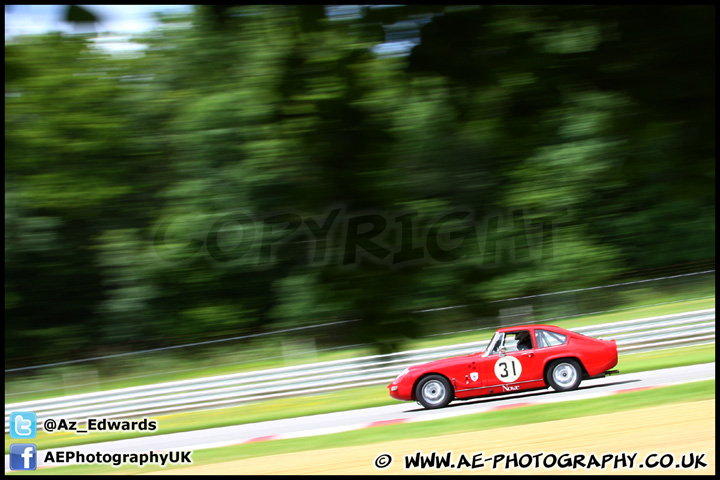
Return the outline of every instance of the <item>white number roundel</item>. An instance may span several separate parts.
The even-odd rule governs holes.
[[[519,378],[522,372],[522,366],[516,357],[509,356],[499,358],[495,364],[494,371],[497,378],[502,382],[514,382]]]

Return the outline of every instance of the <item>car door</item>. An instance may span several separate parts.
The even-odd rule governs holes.
[[[536,347],[532,333],[529,329],[524,329],[506,333],[503,345],[504,351],[492,352],[485,358],[485,375],[488,380],[488,385],[496,387],[492,393],[515,391],[538,386],[538,381],[543,382],[543,365],[536,353]],[[527,340],[527,348],[518,349],[518,335],[524,335]]]

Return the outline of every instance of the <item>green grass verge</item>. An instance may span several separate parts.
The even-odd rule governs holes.
[[[390,397],[384,385],[345,389],[337,392],[301,397],[272,400],[230,408],[152,417],[158,421],[157,435],[206,428],[211,428],[310,415],[393,404],[399,403]],[[617,368],[622,373],[629,373],[703,363],[715,362],[715,344],[701,346],[677,348],[640,353],[621,355]],[[145,436],[141,433],[127,433],[121,432],[97,433],[83,436],[69,433],[59,433],[49,434],[39,431],[34,443],[41,449],[62,447]],[[8,453],[10,437],[6,435],[6,454]]]
[[[711,399],[715,399],[715,380],[708,380],[654,389],[650,391],[631,392],[594,399],[575,400],[562,402],[562,409],[557,404],[533,405],[514,409],[472,414],[446,419],[371,428],[341,433],[297,439],[279,440],[197,451],[192,454],[193,465],[204,465],[226,461],[303,451],[364,445],[394,440],[422,438],[465,432],[477,432],[489,429],[588,416],[588,412],[598,415],[654,406]],[[92,465],[46,468],[39,472],[21,472],[25,474],[63,474],[144,473],[161,470],[163,467],[149,466],[142,468],[132,466],[112,467]],[[182,468],[169,466],[163,469]]]

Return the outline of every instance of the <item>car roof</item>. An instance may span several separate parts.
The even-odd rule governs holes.
[[[501,333],[514,332],[519,330],[536,329],[541,329],[563,333],[569,331],[562,328],[551,325],[537,324],[530,324],[528,325],[520,325],[504,327],[497,329],[496,331]]]

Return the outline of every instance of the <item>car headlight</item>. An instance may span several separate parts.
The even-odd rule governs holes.
[[[409,373],[409,368],[410,367],[406,368],[398,375],[396,379],[399,379],[408,373]]]

